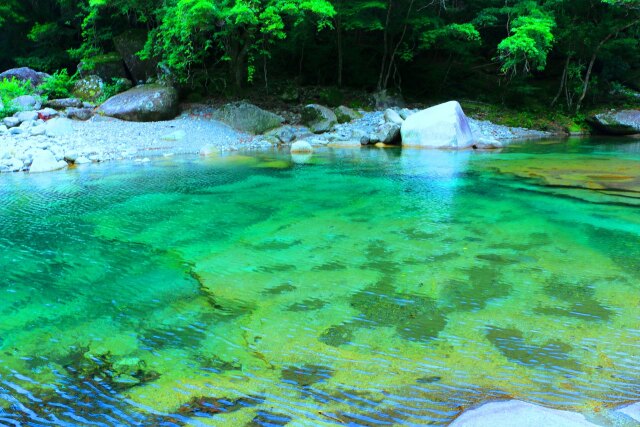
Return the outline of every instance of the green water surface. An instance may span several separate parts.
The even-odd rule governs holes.
[[[14,174],[0,177],[0,425],[125,425],[304,426],[446,425],[464,410],[490,400],[516,398],[552,407],[577,411],[606,426],[618,423],[610,408],[640,400],[640,146],[634,141],[584,140],[519,146],[498,153],[448,152],[391,149],[329,150],[303,157],[274,152],[232,154],[205,159],[182,158],[153,161],[149,164],[111,163],[40,175]]]

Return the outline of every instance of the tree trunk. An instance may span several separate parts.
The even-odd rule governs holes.
[[[556,95],[551,104],[552,107],[556,104],[563,91],[564,90],[567,83],[568,74],[568,70],[570,63],[571,59],[571,55],[570,54],[567,58],[563,71],[562,77],[561,78],[560,87],[557,94]]]
[[[620,32],[624,31],[637,24],[640,23],[640,18],[619,29],[607,35],[598,45],[594,51],[588,67],[584,82],[583,87],[582,93],[577,103],[576,108],[576,112],[577,114],[580,110],[582,103],[586,97],[589,86],[590,80],[594,65],[600,50],[607,42],[613,38],[617,37]]]
[[[343,55],[342,34],[341,19],[337,16],[335,20],[337,41],[338,63],[338,74],[337,78],[338,82],[338,87],[342,87],[343,81]]]
[[[384,78],[387,65],[388,52],[389,48],[389,41],[388,43],[389,35],[389,27],[391,15],[393,0],[389,0],[383,38],[384,50],[379,77],[377,85],[377,90],[380,91],[387,88],[383,86]]]

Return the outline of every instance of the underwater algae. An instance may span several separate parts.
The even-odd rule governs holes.
[[[0,198],[11,201],[0,219],[8,232],[1,238],[0,266],[10,273],[2,286],[0,342],[0,416],[25,423],[98,421],[106,424],[191,425],[445,425],[466,408],[493,398],[510,397],[600,416],[616,404],[637,400],[639,305],[636,247],[640,232],[636,208],[628,203],[609,203],[611,194],[585,197],[559,197],[554,189],[512,171],[496,169],[495,163],[522,158],[521,152],[471,156],[448,153],[422,160],[423,153],[365,150],[317,153],[309,163],[300,166],[275,153],[240,156],[166,166],[150,164],[141,171],[130,165],[101,166],[52,175],[48,182],[33,182],[27,177],[0,184]],[[526,154],[545,168],[548,155]],[[34,221],[20,221],[26,206]],[[17,183],[25,203],[15,203]],[[571,154],[582,158],[589,165],[590,152]],[[523,185],[536,187],[536,191],[521,191]]]

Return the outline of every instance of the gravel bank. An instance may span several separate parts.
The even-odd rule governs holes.
[[[364,112],[362,117],[349,123],[336,125],[331,132],[318,135],[311,134],[308,129],[301,126],[287,126],[287,139],[270,136],[254,136],[240,132],[222,123],[212,119],[212,106],[185,106],[184,112],[174,120],[159,122],[143,123],[129,122],[98,116],[84,122],[65,119],[56,119],[63,122],[51,132],[47,129],[53,122],[38,120],[0,134],[0,172],[28,171],[34,158],[46,150],[54,155],[49,162],[85,163],[124,159],[135,159],[145,161],[154,156],[170,156],[176,154],[195,154],[203,152],[230,151],[241,149],[264,149],[280,143],[288,144],[297,139],[306,139],[314,145],[359,146],[362,137],[376,132],[386,121],[384,112]],[[480,138],[500,141],[504,145],[516,140],[551,137],[550,133],[496,125],[490,122],[469,119],[474,134]],[[35,128],[43,130],[34,133]]]

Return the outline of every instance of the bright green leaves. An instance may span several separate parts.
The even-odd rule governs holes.
[[[501,69],[504,73],[516,74],[520,72],[527,74],[533,71],[543,71],[547,62],[547,57],[553,46],[554,39],[553,30],[555,26],[555,22],[552,16],[536,9],[533,14],[517,17],[512,23],[510,36],[499,43],[498,48],[498,54],[502,65]]]

